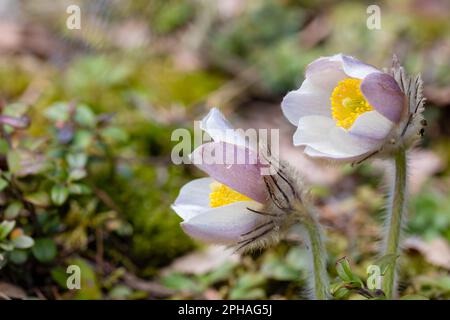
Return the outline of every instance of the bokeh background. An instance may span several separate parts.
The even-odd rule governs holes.
[[[385,190],[383,177],[387,164],[382,162],[365,163],[356,167],[319,165],[304,157],[299,149],[291,147],[293,128],[281,114],[280,103],[284,95],[301,84],[305,66],[317,57],[343,52],[377,66],[389,66],[394,52],[410,73],[421,73],[425,84],[427,129],[422,144],[411,155],[409,221],[406,229],[400,277],[401,296],[416,295],[432,299],[450,299],[450,140],[450,3],[445,0],[360,1],[260,0],[149,0],[34,1],[0,0],[0,97],[2,126],[0,144],[0,298],[81,299],[296,299],[304,297],[304,286],[307,276],[306,249],[291,234],[277,247],[243,256],[231,255],[219,247],[207,247],[188,238],[179,227],[180,218],[169,208],[183,183],[204,175],[192,166],[174,165],[171,161],[171,132],[177,128],[193,129],[193,120],[199,120],[213,106],[219,107],[237,127],[277,128],[281,130],[281,156],[303,171],[312,188],[327,233],[330,275],[338,281],[335,266],[337,259],[347,256],[354,272],[365,281],[367,266],[375,262],[381,233]],[[80,266],[82,273],[82,290],[68,290],[66,268],[72,264]],[[381,30],[370,30],[366,27],[367,7],[376,3],[381,9]],[[81,30],[66,29],[67,7],[77,3],[81,9]],[[345,292],[339,299],[363,299],[357,292]]]

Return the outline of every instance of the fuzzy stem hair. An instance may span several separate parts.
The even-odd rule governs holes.
[[[309,285],[312,287],[312,299],[317,300],[325,300],[329,299],[329,280],[327,270],[327,255],[324,243],[323,231],[318,219],[318,215],[313,207],[310,206],[306,209],[308,213],[302,216],[301,225],[306,234],[305,238],[306,238],[308,249],[310,256],[310,261],[312,278]]]
[[[386,222],[386,227],[387,233],[385,234],[384,245],[384,255],[393,255],[394,257],[392,264],[386,271],[384,275],[382,287],[387,299],[392,299],[396,297],[397,283],[397,257],[399,254],[399,250],[402,230],[406,214],[407,172],[407,164],[406,153],[404,149],[401,149],[394,155],[395,169],[394,179],[390,188],[390,193],[388,211]]]

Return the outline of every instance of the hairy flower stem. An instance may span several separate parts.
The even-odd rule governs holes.
[[[391,194],[388,214],[386,223],[387,231],[384,249],[384,255],[393,255],[394,257],[392,264],[385,273],[383,279],[383,290],[387,299],[393,299],[396,294],[396,285],[397,257],[399,253],[399,247],[400,239],[403,223],[405,219],[405,213],[407,173],[407,163],[405,150],[401,148],[394,157],[395,163],[395,177],[390,190]]]
[[[311,262],[311,271],[313,279],[312,288],[313,286],[313,299],[318,300],[327,300],[329,297],[329,281],[327,273],[327,256],[324,244],[322,228],[321,227],[316,212],[311,207],[308,208],[309,216],[301,218],[301,224],[307,234],[307,238]]]

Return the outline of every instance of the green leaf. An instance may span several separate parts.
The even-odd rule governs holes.
[[[16,222],[14,221],[10,221],[4,220],[0,225],[0,240],[1,240],[5,239],[15,226]]]
[[[109,293],[109,295],[111,299],[122,300],[127,299],[133,292],[130,288],[124,285],[118,285],[111,289],[111,290]]]
[[[23,209],[23,205],[22,203],[18,201],[14,201],[7,207],[4,213],[6,219],[13,219],[17,217],[22,209]]]
[[[35,258],[39,261],[43,263],[51,262],[56,256],[57,252],[57,250],[56,245],[52,239],[48,238],[41,238],[35,240],[35,244],[32,249],[32,252]]]
[[[295,280],[300,278],[300,272],[299,272],[285,263],[285,262],[273,254],[268,256],[265,260],[261,270],[264,275],[269,278],[282,281]]]
[[[27,251],[21,250],[15,250],[10,253],[9,258],[12,262],[19,265],[24,263],[27,261],[28,257]]]
[[[14,249],[14,244],[10,241],[5,241],[1,243],[0,244],[0,249],[2,249],[4,251],[13,251]]]
[[[266,295],[264,290],[261,288],[255,288],[251,289],[248,289],[244,290],[240,289],[235,289],[230,292],[230,299],[234,300],[239,299],[253,300],[266,298],[265,297]]]
[[[20,249],[27,249],[33,246],[34,245],[34,241],[31,237],[24,235],[22,235],[18,237],[13,239],[12,242],[15,248]]]
[[[83,179],[87,174],[86,170],[82,169],[73,169],[75,170],[71,170],[68,179],[70,181],[75,181]]]
[[[71,168],[84,168],[87,162],[88,156],[84,153],[71,153],[66,156],[66,159],[68,163]]]
[[[0,177],[0,191],[2,191],[8,186],[9,182],[6,180]]]
[[[233,262],[226,262],[211,272],[207,274],[200,277],[200,279],[205,286],[209,286],[220,281],[224,281],[230,277],[234,268],[236,264]]]
[[[45,110],[44,115],[49,119],[55,122],[57,121],[66,122],[69,118],[69,109],[67,103],[66,103],[59,102],[54,104],[47,109]]]
[[[353,273],[350,266],[348,259],[345,257],[336,262],[336,270],[339,277],[344,281],[349,282],[353,280]]]
[[[94,138],[92,133],[90,131],[84,130],[79,130],[75,133],[73,143],[74,147],[82,149],[86,149],[92,143],[93,139]]]
[[[353,288],[360,288],[364,286],[364,284],[362,280],[355,274],[353,272],[351,269],[350,264],[347,258],[345,257],[341,259],[336,263],[336,270],[340,279]]]
[[[15,149],[11,149],[13,150],[9,150],[7,154],[7,161],[9,170],[11,173],[15,173],[21,170],[22,169],[21,162],[21,155],[19,151]]]
[[[25,200],[37,206],[42,207],[46,207],[50,205],[50,198],[47,192],[41,191],[40,191],[30,194],[24,196]]]
[[[8,142],[4,139],[0,138],[0,154],[6,154],[8,152],[9,148]]]
[[[358,277],[354,275],[354,280],[349,281],[345,284],[348,286],[352,288],[353,289],[358,289],[363,287],[363,283]]]
[[[66,289],[67,289],[67,278],[68,276],[65,269],[60,266],[53,268],[50,273],[52,278],[61,288]]]
[[[333,294],[336,299],[343,299],[347,297],[350,293],[351,291],[344,287],[341,287],[337,289]]]
[[[129,138],[127,132],[117,127],[107,127],[101,130],[100,131],[100,135],[101,137],[109,142],[113,142],[126,143]]]
[[[69,190],[70,194],[78,195],[87,194],[91,193],[91,189],[86,185],[79,183],[73,183],[69,184]]]
[[[62,205],[67,199],[69,194],[68,188],[62,185],[54,185],[51,191],[51,198],[53,203],[58,206]]]
[[[84,105],[78,105],[76,109],[75,116],[75,120],[79,125],[91,128],[95,127],[96,123],[96,117],[94,113],[88,106]]]
[[[393,266],[394,266],[395,262],[398,258],[400,256],[393,254],[390,254],[383,256],[376,260],[374,264],[378,266],[379,266],[381,274],[382,275],[384,275],[389,268]]]
[[[199,284],[199,283],[188,277],[182,274],[178,273],[174,273],[164,277],[162,280],[163,285],[170,289],[181,291],[187,291],[198,292],[202,290],[202,288]]]
[[[27,104],[23,103],[13,103],[5,106],[2,113],[9,116],[14,117],[20,117],[25,115],[30,108],[31,107]]]
[[[41,173],[49,169],[51,165],[50,161],[43,156],[25,149],[11,149],[7,154],[7,160],[8,164],[9,172],[18,176],[24,176]]]
[[[265,292],[262,287],[266,282],[266,277],[261,274],[245,274],[238,280],[234,288],[230,292],[229,298],[234,300],[235,299],[261,299],[265,297]]]
[[[80,259],[72,259],[67,263],[78,266],[81,270],[81,289],[76,291],[74,299],[83,300],[93,300],[102,298],[102,294],[101,289],[95,270],[86,260]]]
[[[170,32],[181,26],[187,22],[194,14],[194,8],[192,4],[188,2],[182,1],[170,1],[165,3],[165,5],[159,7],[157,13],[152,21],[152,27],[157,33],[161,34],[165,34]]]

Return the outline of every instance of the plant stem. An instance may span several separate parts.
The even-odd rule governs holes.
[[[329,297],[329,282],[326,265],[327,257],[326,251],[324,245],[322,229],[316,216],[311,215],[315,212],[309,208],[310,215],[302,220],[302,225],[307,232],[308,244],[312,263],[311,270],[313,277],[313,299],[322,300],[327,300]]]
[[[395,177],[390,191],[391,193],[386,226],[387,232],[385,240],[384,255],[393,255],[397,257],[399,253],[399,247],[400,239],[403,223],[405,219],[405,213],[407,173],[407,167],[406,154],[404,148],[398,151],[394,157],[395,163]],[[391,266],[386,271],[383,278],[383,290],[387,299],[392,299],[395,297],[396,283],[397,258],[395,258]]]

